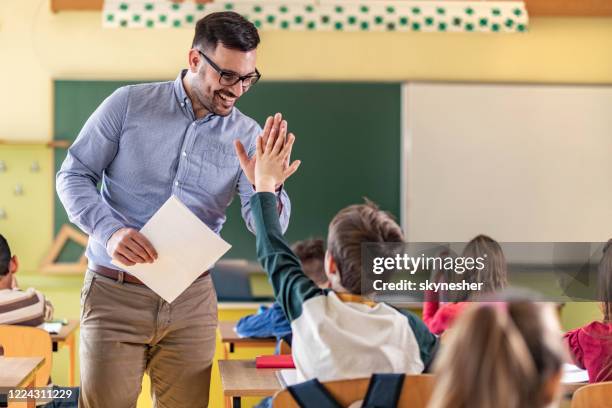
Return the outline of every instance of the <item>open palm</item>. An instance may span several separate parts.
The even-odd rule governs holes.
[[[262,140],[264,147],[271,137],[274,142],[278,137],[285,141],[287,136],[287,122],[282,119],[282,113],[277,113],[272,117],[268,117],[266,121],[262,132],[260,136]],[[255,185],[255,171],[256,155],[249,157],[244,147],[241,142],[237,140],[235,143],[235,149],[239,159],[240,165],[247,178],[252,185]],[[285,171],[282,178],[276,187],[277,189],[289,177],[297,170],[297,166],[289,166],[290,160],[290,152],[285,163]]]

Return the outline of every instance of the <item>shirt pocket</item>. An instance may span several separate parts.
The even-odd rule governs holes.
[[[229,152],[222,146],[209,146],[200,153],[201,159],[198,181],[198,186],[222,203],[230,200],[236,188],[237,178],[239,171],[239,162],[237,157],[233,152]]]

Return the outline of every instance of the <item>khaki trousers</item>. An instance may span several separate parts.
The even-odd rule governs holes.
[[[141,390],[142,378],[145,371],[150,375],[154,408],[195,408],[208,406],[211,367],[214,355],[217,320],[217,299],[210,275],[198,279],[170,305],[145,286],[115,281],[88,270],[85,277],[81,298],[80,357],[81,387],[79,408],[134,408]],[[167,284],[173,284],[170,276]]]

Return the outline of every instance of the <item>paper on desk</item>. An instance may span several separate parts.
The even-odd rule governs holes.
[[[298,383],[297,376],[297,369],[282,369],[276,372],[276,376],[283,388],[294,385]]]
[[[562,383],[567,383],[565,384],[574,383],[579,383],[588,382],[589,380],[587,371],[580,368],[575,365],[565,363],[563,367]]]
[[[204,272],[212,267],[220,257],[232,247],[216,234],[196,216],[175,196],[171,196],[144,226],[140,231],[152,244],[158,254],[158,258],[151,264],[138,264],[131,266],[125,266],[117,260],[112,260],[112,263],[138,278],[167,302],[171,303]]]
[[[61,330],[62,326],[62,323],[56,322],[46,322],[41,325],[41,326],[44,330],[51,334],[59,334]]]

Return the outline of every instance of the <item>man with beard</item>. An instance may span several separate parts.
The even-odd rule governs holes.
[[[86,122],[57,175],[57,191],[70,219],[90,236],[87,252],[89,263],[81,295],[80,365],[81,369],[80,407],[111,408],[136,407],[144,371],[150,375],[154,404],[158,407],[207,407],[217,321],[217,300],[208,270],[172,303],[167,303],[133,276],[113,265],[111,258],[127,265],[156,262],[157,254],[150,242],[138,231],[171,195],[175,195],[215,232],[219,233],[226,218],[226,210],[235,195],[240,197],[243,217],[248,228],[254,232],[249,199],[253,193],[256,140],[259,135],[265,141],[287,137],[287,124],[279,113],[268,119],[263,129],[233,106],[238,98],[258,81],[260,75],[256,67],[256,48],[260,40],[255,26],[234,12],[212,13],[198,21],[192,46],[188,55],[189,68],[181,72],[175,81],[134,85],[120,88],[104,101]],[[276,188],[281,225],[286,229],[289,221],[290,202],[280,183]],[[285,179],[295,172],[300,162],[285,165]],[[168,284],[172,284],[174,270],[168,270]]]

